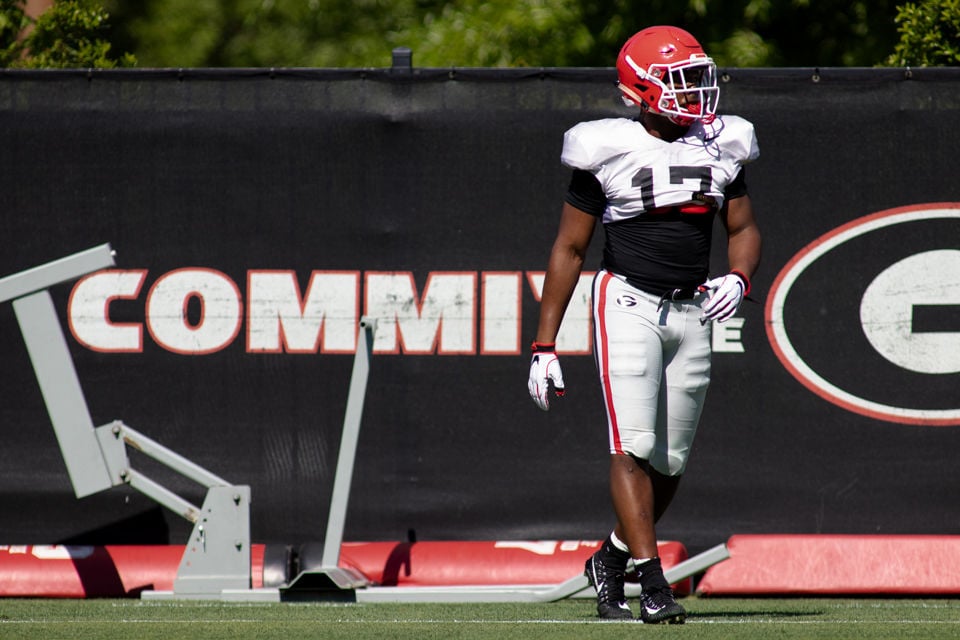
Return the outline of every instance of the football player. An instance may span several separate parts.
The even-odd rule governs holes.
[[[716,65],[692,35],[674,26],[654,26],[636,33],[622,46],[616,66],[623,101],[638,108],[636,118],[616,117],[580,123],[565,133],[561,160],[573,171],[547,268],[528,382],[529,393],[540,409],[549,410],[549,386],[563,396],[564,381],[555,346],[559,326],[580,274],[598,220],[604,229],[603,259],[592,286],[595,355],[606,411],[610,456],[609,482],[616,524],[603,546],[586,562],[585,573],[597,593],[597,612],[602,619],[634,619],[624,595],[624,573],[631,558],[641,583],[640,618],[645,623],[682,623],[686,614],[665,580],[658,555],[655,524],[670,504],[685,470],[710,379],[712,322],[725,322],[737,312],[760,260],[761,238],[748,194],[744,166],[759,156],[753,125],[740,117],[716,114],[719,94]],[[709,273],[711,240],[715,217],[726,230],[728,272],[711,277]]]

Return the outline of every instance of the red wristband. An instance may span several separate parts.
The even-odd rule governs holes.
[[[531,346],[531,351],[535,353],[542,352],[555,352],[555,343],[541,343],[534,341]]]
[[[744,273],[738,270],[734,269],[730,271],[730,273],[739,277],[744,281],[745,286],[745,290],[743,295],[746,296],[750,293],[751,289],[751,285],[750,280]]]

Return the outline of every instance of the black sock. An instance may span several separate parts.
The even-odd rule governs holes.
[[[600,558],[604,565],[611,568],[619,568],[625,570],[630,557],[629,552],[625,552],[617,548],[612,542],[609,536],[602,545],[600,551]]]
[[[647,591],[661,589],[665,587],[670,588],[664,577],[661,562],[659,557],[647,561],[636,567],[642,590]]]

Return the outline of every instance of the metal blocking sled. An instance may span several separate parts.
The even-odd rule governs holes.
[[[193,523],[194,527],[180,564],[171,592],[146,591],[142,597],[261,599],[265,594],[251,588],[250,532],[249,521],[250,487],[231,484],[119,421],[95,428],[48,288],[114,265],[114,253],[108,244],[100,246],[0,279],[0,303],[11,300],[75,494],[80,498],[124,484],[128,485]],[[126,449],[128,445],[208,489],[202,508],[195,506],[131,467]]]

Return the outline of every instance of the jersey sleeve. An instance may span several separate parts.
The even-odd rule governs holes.
[[[745,167],[741,167],[740,170],[735,178],[724,190],[724,198],[726,202],[736,198],[746,196],[748,192],[745,175],[746,171]]]
[[[600,183],[596,176],[588,171],[580,169],[574,169],[572,174],[565,201],[580,210],[598,217],[602,216],[606,208],[607,200]]]
[[[741,166],[754,161],[759,157],[759,147],[754,127],[752,123],[738,116],[723,116],[724,129],[722,137],[724,149],[733,155]]]
[[[589,143],[590,137],[587,123],[580,123],[567,131],[564,136],[563,147],[561,157],[561,161],[564,165],[573,169],[578,169],[590,171],[595,170],[597,165],[596,156]]]
[[[596,174],[609,159],[625,153],[636,146],[633,128],[640,125],[623,118],[608,118],[578,123],[565,133],[561,161],[566,166],[573,169],[582,169]]]

